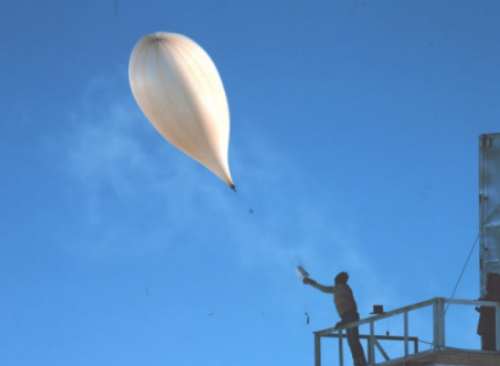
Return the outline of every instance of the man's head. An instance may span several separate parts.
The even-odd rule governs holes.
[[[335,278],[335,284],[346,284],[349,278],[349,276],[347,272],[339,272]]]

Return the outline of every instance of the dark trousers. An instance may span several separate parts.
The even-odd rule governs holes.
[[[487,351],[495,351],[496,349],[496,340],[495,333],[487,333],[485,334],[481,334],[481,340],[482,350]]]
[[[495,328],[496,322],[495,309],[484,307],[480,307],[480,318],[478,326],[478,333],[481,337],[482,350],[487,351],[496,351],[496,335]]]
[[[354,366],[366,366],[367,364],[363,349],[359,339],[359,330],[357,326],[353,328],[347,329],[347,336],[348,342],[351,352],[353,358]],[[342,323],[348,323],[360,320],[359,319],[359,314],[356,312],[349,312],[341,316]]]

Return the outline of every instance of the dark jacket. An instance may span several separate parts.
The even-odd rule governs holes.
[[[326,293],[333,293],[333,298],[337,311],[341,318],[346,315],[350,313],[357,313],[357,306],[351,288],[346,284],[338,284],[334,286],[325,286],[320,284],[315,281],[311,280],[311,285],[316,288]]]

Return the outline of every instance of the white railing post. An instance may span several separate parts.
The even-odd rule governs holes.
[[[368,359],[368,361],[370,366],[374,366],[375,364],[375,332],[374,321],[370,321],[370,333],[368,345],[369,345],[368,354],[369,361]]]
[[[433,307],[433,345],[434,349],[439,349],[444,348],[445,344],[445,330],[444,307],[444,298],[436,298]]]
[[[408,317],[408,313],[406,310],[404,313],[404,356],[407,357],[408,357],[409,352],[408,335],[409,330]]]
[[[314,334],[314,365],[317,366],[321,366],[321,337],[319,334],[315,333]]]
[[[340,330],[339,333],[339,366],[344,366],[344,360],[343,343],[343,330]]]

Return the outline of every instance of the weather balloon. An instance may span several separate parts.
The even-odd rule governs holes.
[[[216,67],[210,57],[199,45],[189,38],[180,34],[157,32],[146,36],[139,40],[132,52],[129,63],[129,80],[133,96],[146,117],[163,137],[180,150],[203,165],[234,189],[234,185],[229,168],[228,153],[230,126],[229,110],[226,96],[222,82]]]

